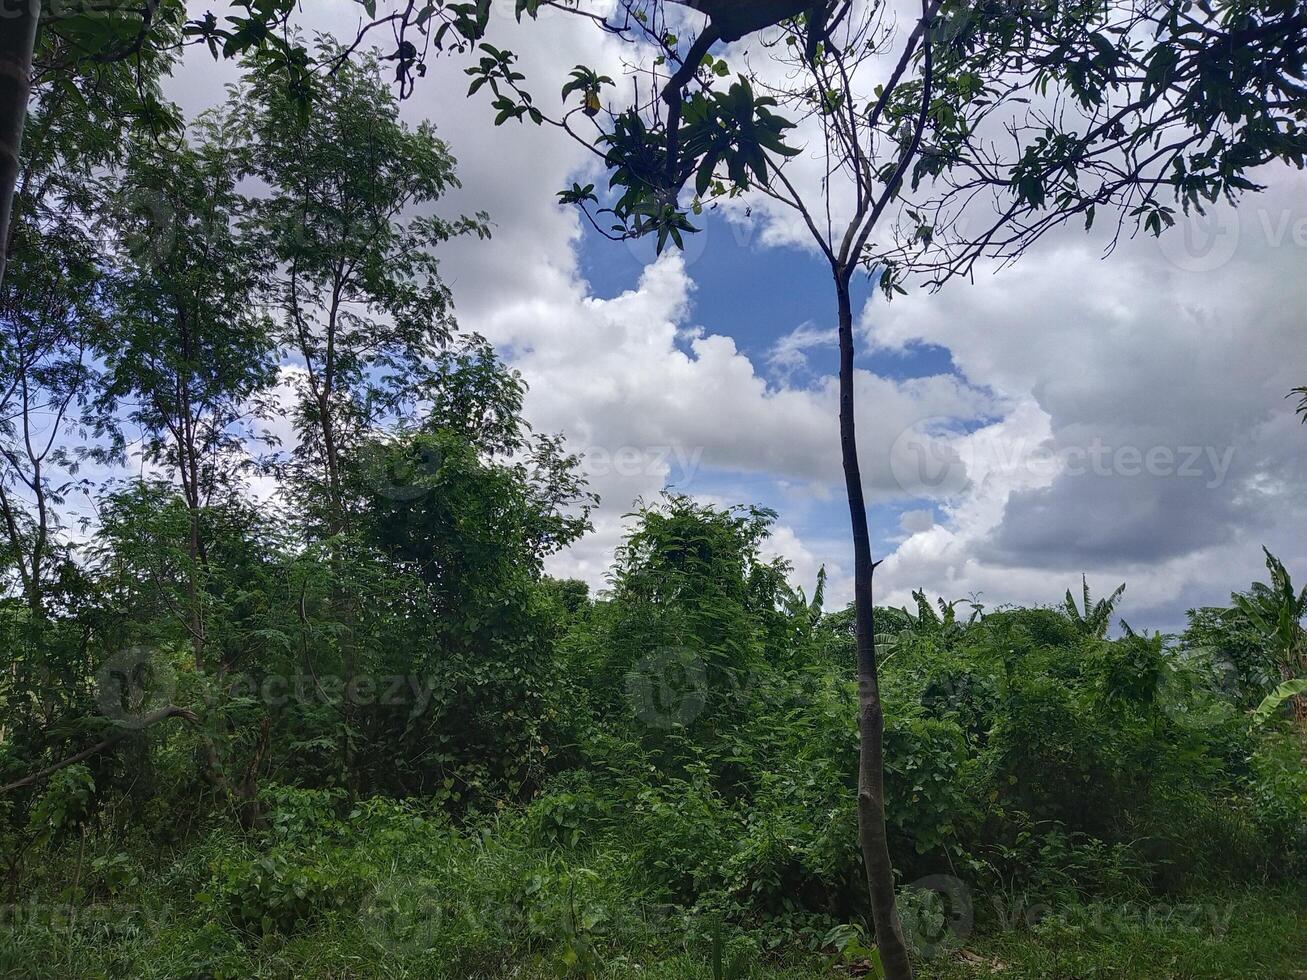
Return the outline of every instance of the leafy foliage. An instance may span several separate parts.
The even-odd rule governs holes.
[[[1086,577],[1082,576],[1082,585],[1083,605],[1079,609],[1070,590],[1066,593],[1064,608],[1069,619],[1083,635],[1098,639],[1105,637],[1110,625],[1110,621],[1116,606],[1125,591],[1125,584],[1120,585],[1111,595],[1095,603],[1091,603],[1091,596]]]

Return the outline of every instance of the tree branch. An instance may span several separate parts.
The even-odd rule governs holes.
[[[0,787],[0,795],[42,781],[57,772],[116,746],[134,733],[144,730],[173,717],[181,717],[190,724],[199,724],[199,717],[189,709],[176,706],[169,706],[151,713],[130,728],[123,728],[107,738],[73,755],[54,765],[23,778]]]

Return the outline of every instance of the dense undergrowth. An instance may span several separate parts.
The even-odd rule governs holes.
[[[376,632],[349,652],[328,628],[279,641],[273,604],[229,621],[231,638],[285,651],[214,682],[162,639],[168,619],[122,618],[153,637],[152,656],[121,677],[101,667],[86,692],[102,726],[128,728],[162,700],[195,704],[204,721],[135,731],[108,750],[0,798],[6,820],[7,899],[0,973],[12,976],[806,976],[865,968],[870,954],[853,794],[856,759],[850,618],[786,586],[784,565],[760,558],[772,515],[755,509],[718,510],[674,497],[642,512],[601,598],[576,583],[537,578],[506,557],[461,597],[462,633],[424,623],[424,609],[451,610],[448,581],[424,577],[386,545],[353,541],[351,576],[369,569],[374,590],[350,609],[350,630]],[[1250,713],[1279,680],[1272,642],[1235,610],[1196,612],[1183,636],[1106,635],[1108,606],[988,610],[919,598],[918,609],[880,611],[889,812],[905,920],[925,976],[1135,977],[1293,977],[1304,961],[1307,788],[1301,735],[1284,704],[1257,723]],[[40,723],[85,677],[50,674],[58,633],[19,666],[45,656],[45,671],[11,676],[3,772],[16,778],[80,738],[73,718]],[[404,699],[325,697],[324,675],[343,673],[346,654],[380,693],[396,676],[424,679]],[[271,597],[309,591],[291,576],[303,554],[260,553]],[[10,609],[11,636],[32,643],[31,624]],[[320,687],[296,693],[292,673],[299,663]],[[412,550],[413,522],[393,533]],[[324,609],[340,583],[321,584]],[[229,791],[240,773],[252,796]]]

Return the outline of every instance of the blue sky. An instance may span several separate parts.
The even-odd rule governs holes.
[[[701,286],[694,298],[694,320],[733,337],[742,353],[761,364],[777,342],[804,323],[833,328],[833,296],[828,265],[820,255],[793,245],[763,245],[748,228],[733,227],[723,215],[707,214],[695,221],[701,232],[688,238],[685,253],[688,274]],[[652,242],[613,242],[586,226],[577,251],[580,272],[595,296],[608,297],[635,288],[646,265],[656,256]],[[887,377],[912,378],[954,371],[948,349],[914,342],[902,351],[872,350],[865,345],[858,353],[855,364]],[[867,302],[885,303],[868,275],[860,273],[853,284],[855,309]],[[833,349],[823,359],[819,354],[815,368],[834,359]]]
[[[804,324],[834,330],[834,299],[828,266],[823,257],[797,246],[763,245],[750,229],[732,225],[723,215],[708,214],[697,219],[698,235],[688,237],[684,254],[687,273],[696,284],[690,317],[691,324],[731,336],[739,350],[778,384],[806,384],[832,372],[837,352],[832,342],[810,349],[807,366],[794,372],[768,368],[768,355],[782,339]],[[839,492],[823,499],[788,489],[771,476],[702,465],[688,473],[678,466],[669,476],[670,488],[720,500],[757,504],[774,509],[801,534],[840,547],[849,523],[846,501]],[[586,226],[577,249],[578,268],[593,296],[606,299],[636,289],[647,264],[656,257],[652,242],[613,242]],[[957,373],[947,348],[915,342],[900,350],[876,349],[864,342],[854,359],[857,367],[896,380]],[[906,497],[901,503],[870,506],[868,511],[877,555],[887,553],[900,538],[899,521],[903,511],[934,507],[931,501]],[[854,307],[887,303],[867,274],[859,273],[854,282]]]

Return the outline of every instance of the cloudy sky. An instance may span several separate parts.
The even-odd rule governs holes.
[[[1045,240],[1012,269],[886,302],[863,283],[859,292],[858,425],[884,601],[904,602],[915,587],[952,599],[979,592],[987,604],[1053,602],[1085,572],[1099,593],[1129,583],[1121,612],[1135,627],[1176,628],[1188,607],[1218,601],[1261,575],[1264,544],[1307,580],[1307,435],[1285,395],[1307,381],[1307,181],[1296,171],[1262,173],[1271,190],[1232,210],[1184,222],[1165,239],[1126,241],[1104,260],[1105,239],[1074,228]],[[774,548],[793,562],[796,582],[810,588],[822,563],[831,571],[833,602],[849,599],[851,570],[836,428],[834,310],[828,270],[790,219],[763,209],[709,218],[684,252],[656,259],[651,246],[615,244],[583,230],[577,214],[554,203],[558,188],[598,176],[583,151],[547,127],[494,127],[484,98],[467,99],[460,65],[436,65],[403,109],[409,120],[431,119],[458,159],[462,188],[442,204],[446,214],[486,209],[496,224],[492,241],[454,242],[441,256],[463,328],[486,335],[530,383],[527,418],[540,431],[562,432],[586,458],[592,486],[604,497],[593,534],[554,561],[554,572],[601,583],[632,502],[669,486],[712,502],[761,502],[780,513]],[[550,14],[524,29],[498,14],[491,39],[515,50],[541,95],[578,62],[620,73],[620,52],[579,19]],[[213,104],[235,69],[195,53],[173,80],[170,94],[192,112]],[[314,26],[345,29],[349,4],[328,1],[314,8]]]

